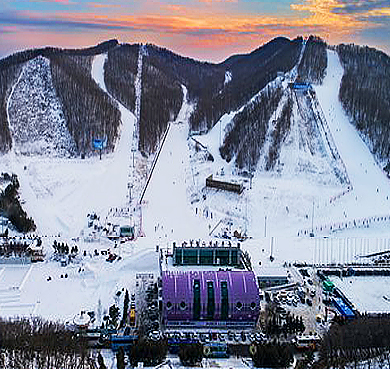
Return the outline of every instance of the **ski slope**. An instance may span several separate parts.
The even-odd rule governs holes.
[[[372,216],[390,214],[390,184],[389,180],[381,169],[376,163],[373,156],[355,128],[350,122],[338,98],[338,93],[343,73],[343,69],[336,52],[328,49],[328,64],[327,73],[323,85],[315,87],[316,93],[329,126],[332,135],[341,157],[345,164],[352,186],[353,190],[335,202],[328,214],[322,218],[320,213],[316,222],[334,222],[353,219],[364,218]]]
[[[312,145],[310,136],[305,136],[300,130],[302,112],[294,111],[291,130],[280,150],[279,163],[275,171],[265,172],[261,161],[254,175],[251,186],[249,179],[244,181],[246,189],[241,196],[213,190],[207,190],[207,200],[200,201],[200,206],[230,219],[241,229],[247,229],[250,236],[257,238],[266,236],[281,237],[292,237],[310,233],[313,224],[314,234],[318,236],[363,236],[375,237],[390,236],[388,222],[378,221],[377,216],[390,215],[390,183],[377,164],[369,150],[347,117],[338,99],[338,93],[343,73],[343,69],[335,52],[329,50],[326,78],[321,86],[315,86],[319,109],[322,109],[328,128],[326,133],[329,142],[317,143],[318,153],[313,154],[313,150],[305,149],[305,145]],[[206,176],[220,173],[222,168],[225,174],[235,175],[235,168],[220,157],[218,149],[224,138],[225,130],[238,111],[224,115],[208,134],[196,137],[214,156],[214,163],[206,162],[193,150],[191,154],[199,159],[191,161],[196,185],[191,189],[193,198],[201,198]],[[346,171],[346,177],[352,184],[340,182],[334,172],[335,169]],[[323,127],[318,126],[316,140],[324,139]],[[372,220],[369,230],[360,228],[364,220]],[[331,152],[335,152],[341,156],[334,161],[331,157]],[[315,106],[308,103],[307,107],[301,106],[300,110]],[[186,178],[190,183],[191,177]]]
[[[327,241],[320,238],[296,237],[298,228],[310,228],[313,219],[314,227],[354,219],[389,213],[390,185],[357,132],[350,123],[338,100],[338,92],[343,71],[336,54],[329,50],[327,75],[322,86],[315,86],[316,93],[335,143],[348,173],[353,189],[342,196],[336,196],[346,189],[321,173],[303,172],[273,173],[257,170],[252,180],[245,179],[246,190],[240,195],[205,188],[205,178],[210,174],[236,175],[235,168],[220,157],[218,149],[234,112],[224,116],[207,135],[196,137],[214,157],[214,162],[205,160],[205,151],[196,152],[194,140],[188,138],[188,123],[193,107],[187,100],[187,91],[183,85],[183,105],[175,121],[170,123],[170,128],[153,172],[142,203],[142,223],[145,236],[118,246],[106,240],[88,244],[81,239],[77,243],[82,252],[77,264],[61,267],[58,262],[50,260],[52,238],[44,239],[47,261],[32,268],[16,266],[0,266],[0,316],[39,315],[49,319],[68,321],[82,310],[94,310],[102,314],[114,301],[115,293],[123,288],[134,289],[135,274],[141,272],[159,273],[156,245],[166,248],[175,242],[193,239],[210,240],[209,231],[221,221],[232,220],[234,229],[245,229],[251,238],[242,244],[243,249],[249,251],[256,271],[260,265],[280,266],[286,261],[313,261],[317,252]],[[128,206],[128,185],[134,177],[134,186],[142,186],[145,179],[134,172],[131,150],[135,116],[118,102],[122,120],[120,135],[114,152],[100,158],[74,159],[54,158],[17,155],[14,151],[0,157],[0,171],[17,173],[21,186],[21,196],[28,214],[34,218],[42,235],[61,235],[64,241],[79,236],[86,223],[86,215],[94,211],[104,219],[111,208]],[[340,237],[370,237],[374,242],[365,251],[378,251],[389,243],[375,241],[379,237],[390,237],[389,225],[377,223],[375,227],[348,229],[331,234]],[[105,92],[103,68],[106,55],[99,55],[94,60],[92,70],[93,78]],[[122,257],[120,261],[108,263],[100,251],[109,249]],[[287,145],[283,155],[292,159],[299,158],[296,145]],[[321,232],[316,230],[316,236],[330,235],[326,228]],[[272,264],[269,259],[271,252],[276,259]],[[99,250],[99,256],[94,256],[94,249]],[[60,278],[66,273],[69,278]],[[342,240],[337,244],[344,245]]]
[[[193,238],[203,238],[207,236],[207,227],[206,223],[195,216],[195,213],[188,203],[187,190],[187,173],[190,167],[189,162],[189,152],[187,144],[188,132],[188,121],[193,107],[187,102],[187,90],[183,85],[183,103],[181,108],[175,121],[170,124],[168,133],[160,154],[157,163],[144,197],[145,203],[143,212],[146,236],[156,239],[159,244],[164,244],[173,240],[181,240]]]

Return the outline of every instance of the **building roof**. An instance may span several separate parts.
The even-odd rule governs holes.
[[[166,318],[171,319],[184,320],[188,320],[192,319],[193,292],[194,281],[198,279],[200,286],[200,297],[203,305],[207,300],[207,282],[212,282],[213,286],[216,306],[217,306],[216,319],[218,319],[219,313],[218,308],[221,304],[221,286],[222,282],[227,282],[228,296],[231,319],[236,320],[242,319],[251,320],[257,319],[259,308],[259,293],[254,273],[250,271],[231,271],[222,270],[218,271],[201,271],[171,272],[167,271],[162,273],[162,293],[163,303],[165,304],[169,301],[173,307],[170,311],[165,311]],[[180,309],[179,307],[182,302],[186,309]],[[238,303],[239,309],[235,308]]]

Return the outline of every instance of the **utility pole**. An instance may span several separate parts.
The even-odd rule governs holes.
[[[265,238],[267,234],[266,231],[267,221],[267,217],[265,214],[264,228],[264,236]]]
[[[247,235],[248,221],[248,198],[246,195],[246,208],[245,213],[246,211],[245,218],[245,235]]]
[[[129,191],[129,205],[131,208],[132,196],[131,198],[133,185],[132,183],[128,183],[128,186],[127,184]]]
[[[311,232],[310,237],[314,237],[314,201],[313,199],[312,208],[312,217]]]

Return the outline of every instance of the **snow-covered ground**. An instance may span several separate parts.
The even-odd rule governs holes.
[[[390,215],[390,182],[375,162],[373,157],[355,129],[350,123],[338,99],[338,93],[343,71],[336,52],[328,50],[328,73],[321,86],[315,86],[319,109],[323,111],[329,130],[331,147],[320,148],[313,156],[313,148],[304,148],[313,144],[310,137],[303,137],[299,125],[308,108],[303,105],[304,99],[298,96],[299,108],[295,105],[294,118],[291,131],[281,148],[279,160],[281,169],[271,172],[265,172],[261,166],[254,174],[251,189],[248,179],[246,183],[246,190],[243,195],[226,194],[220,191],[207,190],[207,200],[201,202],[197,205],[216,213],[230,216],[243,228],[247,228],[249,235],[256,238],[268,235],[276,237],[294,236],[311,233],[312,224],[315,236],[331,236],[342,237],[345,231],[346,237],[365,236],[367,227],[363,225],[363,220],[373,219],[370,225],[375,227],[375,231],[369,230],[369,237],[379,237],[388,236],[389,221],[378,221],[377,216]],[[205,178],[210,174],[220,173],[222,167],[225,174],[230,174],[235,171],[231,164],[223,161],[219,155],[218,148],[223,140],[225,128],[234,117],[234,112],[224,116],[207,135],[195,138],[205,145],[215,158],[213,163],[202,160],[193,161],[192,177],[194,183],[193,198],[202,198],[194,192],[200,194],[204,186]],[[333,168],[340,172],[344,171],[344,165],[351,184],[338,181]],[[333,164],[329,157],[334,142],[341,160]],[[197,155],[194,149],[192,155]],[[326,148],[328,156],[324,154]]]
[[[368,277],[359,276],[355,277],[346,277],[341,279],[333,276],[331,279],[334,283],[336,287],[340,288],[346,296],[354,305],[357,310],[362,313],[376,313],[389,312],[390,308],[390,296],[388,293],[388,285],[390,281],[390,277],[374,277],[376,276]]]
[[[373,221],[369,229],[349,227],[330,234],[327,225],[371,217],[389,212],[390,185],[356,131],[350,124],[338,100],[338,90],[342,74],[342,68],[335,53],[329,50],[328,73],[322,86],[316,86],[316,93],[338,150],[346,168],[353,190],[341,196],[346,186],[338,183],[331,171],[325,177],[322,171],[306,171],[264,172],[259,168],[252,179],[243,179],[246,188],[241,195],[214,190],[205,190],[205,178],[210,174],[234,174],[234,168],[222,160],[218,149],[234,113],[224,116],[206,136],[192,137],[202,143],[213,156],[214,161],[208,161],[204,150],[196,152],[194,139],[188,137],[188,121],[192,108],[187,100],[185,87],[182,107],[176,120],[172,122],[141,205],[144,236],[116,247],[108,240],[91,243],[70,240],[79,237],[87,222],[86,215],[94,211],[103,221],[112,208],[129,207],[129,185],[133,185],[133,207],[146,181],[145,172],[150,163],[144,163],[140,154],[136,153],[134,167],[131,149],[135,116],[118,103],[122,116],[121,134],[114,152],[100,158],[75,159],[29,156],[25,156],[12,152],[0,158],[0,171],[17,173],[21,185],[21,197],[28,214],[35,219],[40,235],[61,235],[61,239],[71,242],[77,242],[81,253],[78,263],[63,267],[51,259],[53,237],[43,239],[48,258],[44,263],[27,266],[0,265],[0,316],[39,314],[46,318],[68,320],[84,309],[103,312],[114,300],[115,293],[123,288],[134,289],[134,274],[142,272],[158,273],[157,244],[163,247],[188,239],[210,239],[209,232],[221,221],[232,220],[234,227],[244,229],[251,238],[243,243],[242,247],[250,252],[253,264],[280,266],[286,261],[325,262],[326,255],[331,239],[296,237],[299,229],[310,229],[313,221],[316,236],[320,234],[319,226],[324,225],[322,234],[334,237],[359,237],[368,239],[367,250],[387,249],[389,244],[384,238],[390,237],[388,221]],[[103,67],[106,55],[95,57],[92,70],[93,77],[104,91]],[[99,251],[108,249],[121,256],[121,260],[107,264],[105,255],[93,256],[95,248]],[[298,145],[285,145],[282,149],[286,158],[299,158]],[[348,255],[353,259],[358,251],[355,247]],[[272,264],[269,259],[271,252],[276,259]]]
[[[345,113],[338,98],[338,93],[343,71],[337,53],[329,50],[328,55],[328,71],[323,84],[315,88],[320,103],[336,145],[341,156],[346,166],[353,190],[333,203],[330,210],[323,216],[317,216],[316,223],[333,223],[338,221],[363,218],[390,213],[390,181],[376,163],[374,158]],[[384,228],[388,229],[388,222]]]
[[[180,240],[194,238],[206,238],[208,233],[206,223],[197,217],[188,204],[187,189],[186,181],[188,180],[186,173],[189,168],[189,152],[187,144],[188,130],[188,120],[193,107],[187,103],[187,91],[183,86],[184,97],[182,106],[175,121],[171,123],[169,129],[165,142],[158,159],[157,164],[144,197],[145,201],[143,216],[144,216],[145,230],[148,239],[152,240],[153,236],[161,245],[174,239]]]
[[[109,249],[115,246],[107,241],[102,243],[85,243],[82,238],[77,242],[82,253],[86,251],[87,257],[74,266],[60,267],[58,262],[51,261],[53,235],[60,235],[63,241],[71,242],[71,238],[78,238],[87,224],[87,215],[93,211],[103,218],[108,214],[111,208],[128,206],[128,178],[132,160],[130,148],[135,118],[131,112],[119,105],[122,116],[121,134],[114,153],[103,156],[102,161],[97,157],[83,159],[73,159],[25,156],[13,152],[2,156],[0,163],[1,171],[16,173],[21,184],[21,197],[28,214],[33,217],[37,225],[39,234],[49,237],[43,239],[48,260],[42,264],[35,264],[26,278],[23,288],[16,282],[9,282],[8,276],[26,273],[24,267],[6,265],[0,276],[1,289],[0,298],[0,312],[1,316],[38,314],[51,319],[67,320],[82,309],[96,309],[100,299],[103,309],[107,309],[117,289],[127,286],[132,287],[135,273],[141,270],[158,270],[155,251],[151,252],[147,247],[137,254],[133,244],[120,245],[114,252],[120,255],[132,255],[128,261],[116,264],[110,264],[105,261],[106,257],[92,257],[93,250]],[[105,55],[96,57],[93,67],[93,77],[104,90],[103,69]],[[16,295],[10,298],[7,295],[13,291]],[[60,278],[66,274],[68,278]],[[50,275],[51,281],[46,280]]]

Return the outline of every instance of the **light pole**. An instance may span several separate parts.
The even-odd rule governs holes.
[[[1,224],[2,228],[1,235],[5,234],[4,233],[4,213],[3,209],[0,209]],[[4,196],[4,192],[1,188],[0,190],[1,192],[0,197],[2,198]]]
[[[127,184],[129,191],[129,208],[131,208],[132,200],[132,191],[133,185],[132,183],[128,183],[128,186]]]
[[[312,220],[310,237],[314,237],[314,201],[313,199],[312,208]]]

